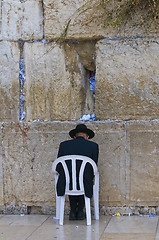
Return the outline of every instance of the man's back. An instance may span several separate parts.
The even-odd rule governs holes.
[[[76,138],[71,140],[65,141],[60,144],[59,152],[58,153],[58,157],[64,156],[67,155],[81,155],[89,157],[95,161],[97,165],[98,159],[98,152],[99,152],[98,148],[98,144],[91,141],[89,141],[80,136],[79,136]]]
[[[84,137],[79,136],[76,138],[71,140],[65,141],[61,143],[59,148],[58,157],[59,157],[67,155],[81,155],[89,157],[93,160],[94,160],[97,165],[98,159],[98,152],[99,152],[98,148],[98,144],[91,141],[86,140]],[[85,169],[84,176],[84,182],[85,192],[86,196],[91,198],[93,194],[93,174],[92,167],[89,165],[87,165]],[[57,170],[60,174],[59,180],[57,186],[57,191],[60,196],[64,194],[65,188],[65,178],[62,166],[58,165]],[[77,173],[79,173],[80,163],[78,163],[77,166]],[[70,171],[70,166],[68,163],[68,168]]]

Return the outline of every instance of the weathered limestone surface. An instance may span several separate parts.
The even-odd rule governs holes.
[[[43,37],[43,16],[42,1],[40,0],[29,0],[23,1],[17,0],[11,1],[13,0],[1,0],[1,19],[2,25],[0,24],[1,28],[0,33],[1,31],[0,39],[7,40],[16,40],[23,39],[21,40],[36,39],[42,39]]]
[[[0,11],[0,40],[1,38],[1,33],[2,19],[2,11]],[[0,0],[0,9],[2,9],[2,0]]]
[[[80,7],[88,1],[84,0],[76,0],[70,1],[72,0],[60,1],[56,0],[54,1],[50,0],[46,0],[44,1],[45,13],[45,23],[44,27],[45,37],[48,39],[54,39],[65,36],[68,26],[70,19],[79,11],[76,9],[80,9]]]
[[[127,153],[128,151],[127,160],[127,177],[126,181],[128,185],[129,192],[127,194],[128,199],[128,203],[134,206],[158,206],[159,202],[159,188],[158,184],[159,180],[159,161],[158,163],[159,155],[159,121],[131,121],[127,123]]]
[[[46,120],[64,120],[79,119],[83,114],[85,110],[86,92],[89,84],[85,80],[87,72],[79,61],[79,57],[74,48],[68,43],[62,45],[55,43],[50,43],[46,44],[42,43],[36,43],[32,44],[28,43],[25,43],[24,50],[26,77],[25,87],[26,97],[25,99],[26,103],[26,113],[27,115],[26,120],[28,121],[37,119]]]
[[[117,35],[120,36],[135,36],[142,35],[146,33],[146,35],[154,35],[159,32],[158,23],[158,18],[155,23],[152,23],[152,15],[150,18],[150,14],[147,14],[148,10],[144,5],[136,7],[135,9],[129,8],[127,4],[122,1],[109,1],[93,0],[89,1],[83,0],[67,0],[63,1],[53,0],[44,0],[45,16],[45,23],[44,27],[45,37],[48,39],[64,38],[69,39],[96,39],[104,37]],[[144,24],[142,24],[141,19],[143,20]]]
[[[97,122],[93,125],[94,124],[87,124],[90,128],[95,130],[96,135],[94,139],[99,145],[100,154],[99,157],[99,161],[98,165],[100,176],[100,204],[104,206],[120,206],[124,205],[125,201],[125,176],[126,172],[125,165],[125,129],[124,122],[115,122],[115,121],[109,122]]]
[[[1,126],[0,135],[0,206],[3,206],[4,205],[4,201],[2,200],[4,200],[3,195],[3,165],[2,150],[2,122],[0,125]]]
[[[94,71],[96,70],[95,59],[95,46],[97,41],[95,40],[85,40],[83,41],[76,41],[72,42],[71,47],[73,47],[78,54],[79,56],[79,61],[83,64],[86,69],[90,71]]]
[[[44,0],[45,14],[45,23],[44,27],[45,35],[46,39],[67,38],[65,39],[87,39],[98,38],[104,35],[107,31],[104,26],[104,18],[103,16],[104,10],[102,6],[100,6],[99,1],[93,1],[79,0],[69,1],[71,0],[62,1],[54,0],[56,1],[48,0]]]
[[[51,172],[52,163],[56,158],[60,142],[69,139],[68,132],[80,122],[71,119],[77,120],[86,114],[95,112],[98,121],[86,122],[87,126],[95,131],[96,137],[92,140],[99,144],[100,153],[99,157],[100,189],[100,198],[101,212],[105,214],[107,206],[113,215],[122,206],[127,206],[126,213],[149,214],[151,209],[144,207],[141,212],[142,206],[159,206],[159,168],[158,164],[159,152],[159,121],[154,119],[159,119],[159,20],[157,16],[153,18],[146,1],[141,1],[141,5],[134,8],[130,14],[124,0],[105,1],[99,0],[0,0],[0,120],[1,124],[0,135],[0,210],[21,211],[27,214],[28,208],[32,213],[41,208],[45,211],[54,211],[55,201],[54,178]],[[25,76],[24,87],[20,89],[19,76],[19,59],[24,59]],[[89,84],[90,71],[96,71],[96,81],[95,102]],[[19,110],[27,113],[24,122],[19,122]],[[20,90],[24,98],[24,109],[20,108]],[[156,13],[159,6],[154,0],[156,7]],[[152,213],[155,213],[155,207],[153,207]],[[139,206],[135,210],[133,206]]]
[[[19,48],[18,43],[14,42],[1,41],[0,44],[0,121],[17,121],[19,118],[19,67],[19,62],[20,52]]]
[[[130,39],[102,40],[97,43],[96,58],[96,98],[95,105],[96,117],[101,120],[104,119],[124,119],[122,120],[131,119],[159,119],[159,66],[159,38],[153,38],[151,39]]]
[[[68,132],[74,125],[73,123],[63,122],[64,123],[56,122],[50,123],[31,123],[25,124],[21,123],[13,124],[5,124],[4,130],[4,145],[5,149],[4,168],[4,184],[5,188],[4,193],[5,205],[13,204],[15,205],[40,206],[49,206],[54,205],[55,200],[54,183],[54,178],[51,172],[52,163],[57,156],[58,149],[60,142],[64,140],[69,138]]]
[[[55,200],[53,175],[51,173],[51,168],[53,160],[56,158],[57,152],[57,148],[60,140],[64,137],[61,129],[61,139],[59,136],[59,123],[49,124],[37,123],[23,124],[18,124],[6,124],[4,128],[4,139],[5,153],[4,170],[5,168],[4,181],[5,186],[4,193],[4,197],[6,205],[12,204],[17,205],[26,205],[33,206],[31,205],[46,206],[50,206]]]
[[[16,206],[20,205],[35,206],[50,206],[55,204],[54,179],[51,172],[52,163],[56,158],[60,142],[65,140],[70,139],[68,132],[76,126],[77,122],[56,122],[46,123],[30,123],[5,124],[4,130],[4,146],[5,150],[4,167],[4,197],[6,205],[13,204]],[[124,181],[125,177],[124,139],[124,126],[122,122],[97,122],[90,122],[86,125],[94,130],[96,135],[94,139],[100,146],[99,166],[100,176],[100,198],[101,204],[107,203],[108,205],[113,204],[121,205],[124,203],[125,189],[125,185]]]
[[[87,126],[95,131],[95,138],[92,140],[98,143],[100,152],[98,165],[100,176],[100,206],[158,206],[159,202],[158,185],[158,162],[159,148],[158,143],[159,125],[159,121],[130,121],[126,123],[123,121],[98,121],[96,122],[86,122]],[[55,206],[54,178],[51,172],[52,162],[56,159],[60,142],[65,140],[70,139],[68,132],[76,126],[77,122],[71,122],[67,121],[63,122],[55,121],[53,122],[15,123],[4,123],[3,134],[4,138],[3,142],[4,150],[3,166],[4,170],[4,183],[0,203],[4,202],[6,206],[12,204],[16,206]]]

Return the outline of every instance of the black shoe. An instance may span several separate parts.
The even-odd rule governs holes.
[[[70,211],[69,218],[69,220],[76,220],[76,213],[72,211]]]
[[[85,219],[85,215],[83,211],[78,211],[77,216],[77,220],[84,220]]]

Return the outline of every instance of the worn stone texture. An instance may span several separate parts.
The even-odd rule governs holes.
[[[53,0],[44,0],[45,17],[44,30],[46,39],[57,39],[55,38],[64,39],[97,39],[109,36],[126,36],[151,35],[157,35],[159,31],[158,24],[158,18],[153,22],[153,13],[147,9],[146,5],[142,2],[141,7],[140,4],[135,8],[131,7],[123,1],[109,1],[93,0],[89,1],[83,0],[76,0],[72,1],[68,0],[63,1]],[[158,8],[158,5],[155,7]]]
[[[126,39],[106,40],[102,40],[97,43],[96,54],[96,94],[95,107],[96,117],[101,120],[110,118],[111,119],[120,119],[124,120],[133,119],[159,119],[159,94],[158,96],[159,88],[159,38],[148,39],[144,38],[142,39]]]
[[[96,70],[95,57],[95,47],[97,40],[85,40],[83,41],[72,41],[72,46],[78,54],[79,56],[79,60],[87,70],[91,71],[95,71]]]
[[[68,132],[76,126],[77,122],[57,122],[48,123],[40,122],[29,123],[5,124],[3,131],[4,133],[4,147],[5,151],[4,166],[4,196],[5,204],[8,205],[12,204],[16,206],[20,205],[35,206],[51,206],[55,204],[54,178],[51,172],[52,163],[56,158],[60,142],[65,140],[70,139]],[[100,201],[102,205],[107,203],[109,205],[113,204],[120,205],[124,203],[125,194],[124,186],[125,172],[124,165],[125,167],[124,148],[124,127],[122,122],[90,122],[86,125],[90,128],[95,130],[96,137],[92,140],[98,142],[100,149],[99,163],[100,181]]]
[[[125,202],[125,176],[126,172],[125,165],[125,127],[123,122],[107,121],[109,122],[97,122],[93,125],[88,125],[90,128],[95,130],[96,136],[94,139],[99,145],[100,154],[99,157],[99,161],[98,165],[100,176],[100,204],[104,206],[123,206]]]
[[[24,50],[25,66],[26,80],[24,88],[26,95],[25,99],[26,113],[26,121],[37,120],[35,119],[46,120],[65,120],[78,119],[84,114],[85,110],[86,94],[88,90],[88,81],[86,81],[87,72],[81,63],[80,63],[78,54],[71,43],[67,43],[62,45],[53,42],[46,44],[40,42],[32,44],[28,43],[25,43]]]
[[[1,38],[1,34],[2,20],[2,11],[0,11],[0,40]],[[0,0],[0,9],[2,9],[2,0]]]
[[[82,0],[77,0],[69,1],[71,0],[61,1],[56,0],[54,1],[50,0],[46,0],[44,1],[45,15],[45,20],[44,27],[45,37],[46,39],[50,39],[63,38],[65,35],[67,31],[68,25],[69,22],[71,17],[74,16],[77,10],[78,9],[84,4],[88,1]]]
[[[4,193],[5,204],[8,205],[12,204],[16,206],[19,205],[36,206],[50,206],[55,201],[54,186],[54,179],[51,173],[51,168],[53,160],[56,158],[58,145],[60,140],[64,139],[62,128],[59,135],[59,124],[57,123],[52,124],[36,123],[30,123],[26,124],[20,123],[15,124],[5,124],[4,131],[4,145],[5,149],[4,172],[4,184],[5,188]]]
[[[131,121],[126,123],[127,135],[126,140],[127,146],[127,179],[126,179],[128,190],[127,196],[129,205],[138,206],[159,206],[159,188],[158,184],[159,178],[159,166],[158,162],[159,156],[159,140],[158,142],[159,134],[159,121]]]
[[[159,119],[159,40],[158,36],[159,30],[159,19],[152,23],[150,11],[144,7],[147,2],[141,1],[143,5],[139,5],[126,15],[127,8],[118,8],[126,1],[76,0],[13,0],[0,0],[0,119],[1,123],[0,138],[0,211],[4,213],[15,213],[19,212],[27,214],[28,210],[27,206],[31,206],[30,213],[43,212],[43,213],[55,211],[55,201],[54,178],[51,172],[51,165],[57,155],[59,143],[69,138],[68,132],[75,127],[78,122],[72,120],[78,120],[84,114],[95,113],[95,117],[101,121],[86,122],[87,126],[95,131],[95,140],[99,145],[100,153],[99,157],[100,189],[100,198],[101,214],[113,214],[120,211],[128,215],[130,207],[132,214],[144,214],[157,213],[158,209],[143,206],[159,206],[159,191],[158,187],[159,177],[159,169],[158,164],[159,150],[159,121],[154,119]],[[27,113],[24,122],[19,122],[19,96],[20,92],[19,73],[19,59],[24,58],[25,75],[24,90],[25,101],[23,110]],[[93,95],[89,88],[90,71],[96,71],[95,107]],[[125,213],[122,206],[129,206]],[[69,209],[67,204],[66,210],[68,214]],[[156,13],[159,5],[156,4]],[[43,38],[51,41],[46,42]]]
[[[4,40],[19,40],[42,39],[43,37],[43,14],[42,1],[40,0],[27,0],[23,1],[17,0],[11,1],[13,0],[3,0],[1,3],[1,15],[2,21],[1,19],[2,24],[0,24],[1,28],[1,34],[0,38]]]
[[[18,121],[19,117],[19,64],[20,50],[18,44],[19,43],[13,42],[1,41],[0,44],[0,63],[1,61],[0,68],[0,121]]]
[[[54,122],[50,123],[19,123],[5,124],[3,131],[4,131],[4,148],[5,152],[4,165],[4,199],[6,206],[11,204],[17,206],[17,205],[38,206],[50,206],[55,204],[54,178],[51,171],[52,162],[56,159],[59,145],[62,140],[69,139],[68,132],[74,125],[73,123],[65,122],[62,123],[58,122]]]
[[[4,201],[2,200],[4,200],[3,195],[3,163],[2,148],[2,143],[3,145],[2,140],[2,135],[3,137],[2,133],[3,125],[1,122],[0,127],[1,125],[0,134],[0,141],[1,139],[0,144],[0,206],[3,206],[4,205]]]
[[[98,167],[100,175],[100,206],[106,207],[123,206],[158,206],[159,202],[158,191],[158,159],[159,155],[158,148],[158,134],[159,122],[154,120],[152,121],[113,121],[87,122],[86,125],[95,132],[95,136],[92,140],[98,143],[100,152],[99,157]],[[68,132],[76,126],[77,122],[67,121],[54,121],[50,122],[14,123],[4,123],[3,132],[3,145],[4,149],[3,168],[4,183],[0,203],[8,206],[12,204],[14,206],[55,206],[54,177],[51,172],[52,162],[56,159],[60,142],[66,140],[70,139]],[[101,213],[107,211],[105,208],[101,208]],[[135,213],[135,210],[130,213]]]

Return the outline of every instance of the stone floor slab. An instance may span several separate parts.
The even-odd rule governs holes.
[[[32,233],[33,232],[36,230],[37,226],[30,226],[32,225],[26,226],[13,226],[7,225],[9,226],[5,225],[6,226],[2,225],[1,225],[0,228],[0,239],[3,240],[26,240]]]
[[[104,233],[100,240],[154,240],[155,234],[150,234],[132,233],[134,234],[130,233],[119,233],[121,234],[113,233]]]
[[[23,215],[25,216],[21,215],[22,216],[14,215],[6,215],[0,218],[0,226],[7,225],[13,225],[17,226],[15,225],[26,226],[38,226],[42,224],[46,221],[49,216],[41,215]]]
[[[92,226],[86,226],[86,220],[82,221],[69,221],[68,216],[65,216],[64,221],[64,225],[60,226],[58,221],[52,216],[44,215],[26,215],[22,216],[18,215],[0,215],[0,240],[51,240],[55,239],[62,240],[159,240],[158,223],[158,216],[153,218],[145,217],[134,216],[130,217],[127,216],[115,217],[101,215],[99,221],[92,219]]]
[[[95,220],[92,219],[92,223],[91,227],[86,225],[86,220],[84,221],[71,221],[71,223],[68,219],[68,216],[65,216],[64,225],[60,226],[57,221],[53,220],[52,217],[51,217],[28,238],[27,240],[51,240],[55,238],[55,239],[64,240],[92,240],[99,240],[105,228],[111,217],[109,216],[102,216],[99,221]]]
[[[159,240],[159,226],[158,224],[156,232],[156,236],[155,240]]]
[[[143,234],[149,233],[154,234],[156,230],[157,227],[158,217],[151,218],[146,216],[138,217],[140,216],[132,216],[130,217],[123,216],[119,217],[113,217],[109,223],[106,229],[105,228],[105,233],[112,233],[116,234],[123,233],[145,233]]]

